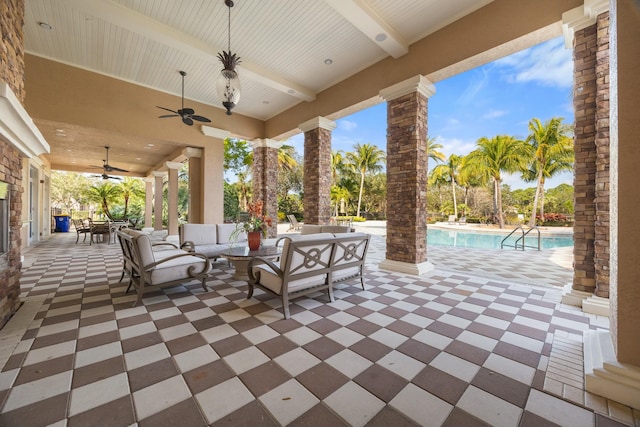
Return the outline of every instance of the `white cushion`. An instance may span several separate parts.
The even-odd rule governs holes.
[[[260,278],[259,283],[279,295],[282,295],[282,279],[267,265],[261,264],[252,267],[254,274],[260,274]],[[316,276],[304,277],[306,278],[289,281],[288,286],[288,294],[296,291],[305,289],[324,284],[326,281],[327,274],[323,273]]]
[[[196,246],[200,245],[217,244],[217,224],[196,224],[188,223],[180,225],[180,245],[187,241],[193,242]]]

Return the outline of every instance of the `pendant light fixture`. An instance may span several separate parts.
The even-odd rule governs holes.
[[[223,1],[228,8],[228,51],[222,51],[222,53],[218,53],[218,57],[221,62],[223,67],[217,80],[217,90],[218,96],[222,99],[222,103],[226,110],[226,115],[232,115],[231,111],[237,104],[240,98],[240,81],[236,67],[241,61],[239,56],[231,52],[230,43],[231,33],[231,8],[235,5],[232,0]]]

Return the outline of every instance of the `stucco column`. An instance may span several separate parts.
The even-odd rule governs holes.
[[[304,210],[304,222],[308,224],[329,224],[331,216],[330,190],[331,186],[331,131],[336,128],[336,123],[323,117],[317,117],[297,126],[304,132],[304,196],[303,200]]]
[[[275,237],[277,234],[277,215],[278,211],[277,198],[278,156],[278,149],[282,146],[282,142],[268,139],[259,139],[251,142],[253,149],[253,199],[263,201],[266,214],[273,219],[272,226],[268,228],[267,233],[268,237]]]
[[[188,164],[188,189],[189,193],[188,202],[188,223],[202,223],[202,215],[203,211],[202,206],[202,183],[203,179],[202,162],[202,149],[188,147],[183,150],[183,155],[187,158]]]
[[[182,165],[180,162],[164,162],[168,170],[168,236],[178,236],[178,172]]]
[[[224,219],[224,141],[227,138],[231,137],[230,131],[215,128],[208,126],[202,126],[202,130],[203,134],[212,138],[211,143],[207,144],[202,153],[202,160],[201,164],[202,176],[201,183],[202,187],[201,218],[203,223],[208,224],[223,223]]]
[[[387,102],[387,224],[386,259],[380,263],[380,268],[418,275],[434,269],[433,265],[427,261],[426,213],[428,162],[426,146],[427,136],[427,99],[435,93],[435,87],[424,76],[416,76],[383,90],[379,93]]]
[[[640,181],[640,151],[638,145],[640,138],[640,123],[637,118],[640,107],[640,43],[640,13],[637,3],[626,0],[611,0],[610,5],[610,114],[611,183],[610,196],[611,213],[610,220],[611,229],[610,242],[611,263],[610,278],[610,332],[589,330],[584,334],[585,374],[585,386],[586,390],[640,410],[640,344],[638,329],[640,322],[640,288],[638,281],[640,274],[640,263],[638,259],[638,243],[640,239],[640,228],[638,220],[640,205],[637,186]]]
[[[153,223],[153,189],[154,177],[149,176],[144,178],[145,184],[145,206],[144,227],[151,227]]]
[[[167,172],[159,171],[152,172],[155,179],[154,186],[154,230],[163,230],[162,218],[163,198],[163,182],[164,178],[167,174]]]
[[[609,162],[609,17],[607,0],[588,0],[584,5],[563,14],[563,28],[565,36],[565,46],[573,48],[574,74],[573,102],[575,111],[574,142],[575,153],[574,182],[575,219],[574,230],[574,276],[570,286],[566,286],[562,300],[566,304],[581,306],[585,312],[607,316],[609,312],[609,224],[609,193],[610,189]]]

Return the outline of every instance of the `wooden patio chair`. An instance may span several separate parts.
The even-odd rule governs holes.
[[[87,234],[91,234],[91,230],[90,227],[84,220],[80,219],[72,219],[72,222],[76,231],[77,235],[76,244],[78,243],[79,237],[81,234],[84,235],[83,240],[85,243]]]

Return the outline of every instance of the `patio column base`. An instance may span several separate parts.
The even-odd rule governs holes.
[[[611,338],[610,332],[606,331],[589,330],[584,332],[584,344],[585,390],[631,407],[640,410],[640,368],[620,363],[617,361]]]
[[[567,284],[564,288],[562,298],[562,303],[569,305],[580,307],[582,308],[583,312],[608,317],[609,315],[609,305],[610,307],[609,299],[596,296],[592,293],[588,292],[580,291],[573,289],[571,284]]]
[[[433,270],[436,267],[430,262],[424,262],[416,264],[397,261],[385,259],[377,266],[382,269],[399,272],[419,276]]]

